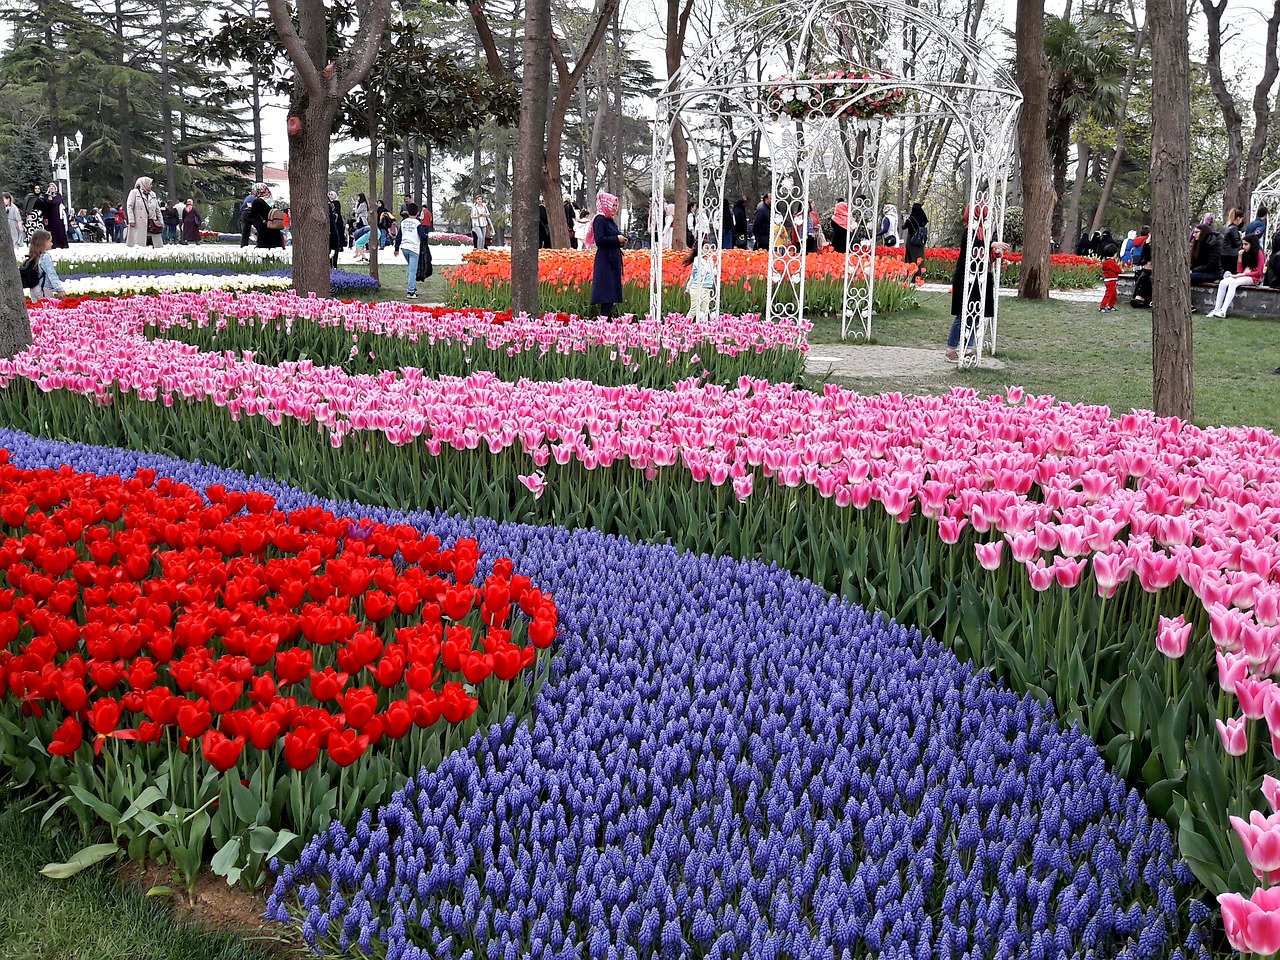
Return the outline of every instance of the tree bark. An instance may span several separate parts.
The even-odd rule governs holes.
[[[0,245],[0,358],[11,358],[32,344],[32,335],[28,313],[18,268],[17,256],[3,253],[3,249],[14,249],[6,242]]]
[[[512,313],[538,314],[539,196],[543,182],[544,142],[551,68],[551,27],[550,0],[528,0],[525,6],[524,70],[521,85],[521,105],[511,210]]]
[[[1021,163],[1025,230],[1018,297],[1025,299],[1048,300],[1050,288],[1050,231],[1055,195],[1050,179],[1051,174],[1047,141],[1049,65],[1045,50],[1044,0],[1018,0],[1016,20],[1016,67],[1017,81],[1024,98],[1018,122],[1019,152]]]
[[[624,145],[623,141],[625,121],[622,97],[622,74],[625,61],[625,55],[621,38],[619,8],[615,6],[612,28],[613,48],[618,61],[613,80],[613,106],[614,136],[612,144],[612,161],[609,173],[610,192],[620,197],[623,195],[624,171]]]
[[[1147,0],[1147,19],[1151,29],[1152,57],[1152,100],[1160,108],[1160,121],[1152,126],[1150,177],[1152,200],[1152,266],[1157,289],[1152,301],[1153,403],[1157,415],[1192,419],[1194,411],[1193,345],[1189,275],[1189,252],[1185,232],[1189,217],[1190,140],[1190,96],[1188,19],[1183,0]]]
[[[170,4],[173,0],[159,0],[159,16],[160,104],[163,148],[166,171],[167,196],[165,202],[170,208],[177,200],[177,183],[172,114],[170,93],[169,40]]]
[[[491,76],[498,78],[506,77],[508,72],[499,54],[494,36],[486,15],[483,5],[483,0],[472,0],[468,5],[468,9],[472,17],[480,43],[484,49],[487,69]]]
[[[1207,49],[1206,62],[1211,88],[1223,116],[1223,125],[1226,136],[1226,155],[1224,165],[1225,185],[1223,203],[1226,208],[1240,206],[1238,194],[1242,159],[1244,152],[1242,120],[1233,95],[1225,80],[1222,69],[1222,19],[1229,0],[1221,0],[1216,4],[1209,0],[1200,0],[1207,24]],[[1148,10],[1148,21],[1152,21],[1152,14]],[[1153,23],[1153,51],[1154,47],[1154,27]]]
[[[116,88],[117,118],[121,163],[122,186],[121,201],[136,182],[133,163],[133,128],[131,99],[127,83],[121,82]],[[123,0],[115,0],[114,8],[115,58],[116,65],[123,67],[126,59]]]
[[[369,141],[369,198],[377,197],[379,161],[379,114],[381,106],[379,98],[370,91],[366,119]],[[380,279],[379,267],[380,237],[379,226],[376,213],[370,211],[370,225],[371,232],[366,250],[369,258],[369,275],[375,279]]]
[[[268,10],[283,47],[296,71],[289,120],[289,171],[293,248],[292,267],[294,288],[301,293],[314,293],[325,298],[330,295],[329,244],[327,187],[331,137],[343,98],[368,75],[386,28],[390,0],[357,0],[356,8],[361,22],[347,55],[343,57],[343,69],[329,56],[327,11],[323,0],[296,0],[298,27],[293,24],[287,0],[267,0]]]
[[[686,250],[686,223],[688,208],[688,144],[679,117],[669,118],[672,125],[671,139],[674,163],[673,182],[673,201],[675,209],[672,236],[672,250]],[[682,64],[689,20],[692,13],[694,0],[667,0],[666,37],[665,51],[668,83],[676,76]]]
[[[1053,173],[1054,205],[1051,226],[1051,238],[1059,244],[1063,243],[1064,215],[1063,199],[1067,196],[1066,181],[1072,117],[1059,115],[1050,109],[1050,116],[1055,116],[1055,130],[1052,142],[1051,158]],[[1077,181],[1088,169],[1087,164],[1077,176]]]
[[[549,118],[547,133],[544,169],[543,195],[547,206],[552,248],[565,248],[569,246],[568,226],[563,215],[554,215],[562,206],[564,192],[561,169],[561,150],[566,119],[574,94],[606,36],[617,0],[600,0],[597,8],[595,25],[587,43],[571,71],[558,40],[553,34],[551,40],[551,51],[558,75],[559,87]]]
[[[1258,183],[1267,143],[1272,110],[1271,99],[1271,90],[1280,72],[1280,61],[1277,50],[1280,40],[1280,0],[1276,0],[1269,18],[1265,46],[1264,73],[1255,88],[1252,106],[1254,117],[1254,128],[1249,149],[1246,155],[1241,178],[1237,188],[1237,206],[1243,211]]]
[[[261,79],[256,69],[251,67],[252,77],[252,105],[251,109],[252,117],[254,157],[254,175],[255,183],[264,181],[264,163],[263,140],[261,110]]]
[[[1074,252],[1073,244],[1080,231],[1080,205],[1085,175],[1091,151],[1082,138],[1077,144],[1076,172],[1072,184],[1064,217],[1065,232],[1058,238],[1063,252]]]

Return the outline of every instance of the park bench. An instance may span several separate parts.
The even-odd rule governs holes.
[[[1280,288],[1259,286],[1241,288],[1236,294],[1229,312],[1233,315],[1255,318],[1280,318]],[[1206,314],[1214,308],[1217,283],[1192,285],[1192,304],[1197,313]],[[1133,293],[1133,278],[1131,274],[1121,275],[1118,281],[1117,296],[1121,302],[1129,302]]]

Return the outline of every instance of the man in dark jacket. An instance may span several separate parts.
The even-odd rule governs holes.
[[[754,248],[758,250],[768,250],[770,243],[771,215],[771,193],[766,193],[762,198],[756,210],[752,227],[752,233],[754,240]]]
[[[746,208],[746,197],[741,195],[733,205],[733,219],[734,241],[736,245],[745,247],[747,245],[748,227]]]
[[[252,220],[250,213],[256,194],[252,187],[240,203],[239,218],[241,226],[241,247],[247,247],[249,243],[250,233],[252,226]]]

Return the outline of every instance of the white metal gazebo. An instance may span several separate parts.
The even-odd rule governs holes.
[[[766,316],[801,319],[805,314],[806,253],[803,242],[786,242],[787,229],[808,216],[818,180],[847,201],[848,219],[841,311],[842,336],[871,337],[876,247],[884,159],[916,123],[943,119],[963,142],[967,206],[979,215],[966,218],[969,237],[965,289],[978,291],[962,317],[962,342],[973,342],[975,364],[994,339],[994,323],[985,323],[989,271],[999,272],[999,261],[988,258],[986,242],[1001,238],[1006,190],[1021,94],[1006,69],[976,41],[940,25],[930,13],[902,0],[782,0],[721,29],[669,79],[659,95],[653,141],[653,203],[663,198],[677,120],[689,146],[690,198],[698,203],[695,235],[714,239],[719,262],[723,260],[720,223],[730,167],[748,140],[760,134],[760,155],[769,162],[773,221],[768,255]],[[662,316],[662,256],[651,260],[651,316]],[[654,250],[661,247],[662,217],[652,217]],[[716,286],[712,307],[719,310],[721,290]],[[676,229],[683,223],[683,211],[676,211]]]
[[[1277,169],[1261,179],[1255,188],[1251,197],[1249,209],[1245,211],[1246,220],[1251,220],[1260,206],[1266,206],[1274,218],[1275,212],[1280,205],[1280,169]]]

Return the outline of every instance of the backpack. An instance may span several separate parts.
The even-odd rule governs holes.
[[[266,222],[266,228],[274,230],[283,230],[285,226],[285,211],[279,208],[273,208],[268,215]]]
[[[19,269],[21,285],[27,289],[33,289],[41,285],[42,275],[38,261],[28,259],[21,262]]]

